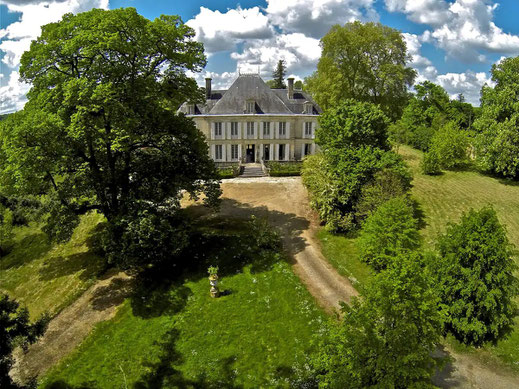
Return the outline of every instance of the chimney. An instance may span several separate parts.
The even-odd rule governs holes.
[[[206,92],[206,99],[211,99],[211,92],[212,94],[211,87],[211,83],[212,79],[210,78],[205,78],[205,82],[206,84],[205,88]]]
[[[293,99],[294,97],[294,78],[292,77],[287,79],[288,83],[288,99]]]

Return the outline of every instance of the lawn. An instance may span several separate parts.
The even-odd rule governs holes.
[[[426,247],[433,248],[439,234],[444,232],[448,223],[459,221],[461,214],[473,208],[477,209],[490,204],[495,208],[500,220],[506,227],[510,241],[519,249],[519,183],[499,179],[482,174],[474,170],[464,171],[446,171],[438,176],[429,176],[422,174],[419,166],[423,153],[410,147],[401,145],[398,151],[410,167],[413,175],[412,195],[419,203],[424,215],[425,226],[421,231]],[[324,255],[339,272],[353,281],[357,288],[369,281],[371,273],[368,266],[358,260],[356,240],[342,235],[333,235],[322,229],[319,234]],[[519,372],[519,319],[517,319],[515,330],[508,339],[501,341],[495,346],[487,346],[480,350],[464,347],[449,338],[448,343],[458,351],[469,352],[485,360],[494,360],[498,359]]]
[[[103,260],[92,253],[89,249],[89,241],[91,233],[103,218],[99,214],[92,213],[82,217],[80,225],[76,229],[70,241],[63,244],[56,244],[50,243],[46,235],[35,224],[24,227],[18,227],[11,251],[5,256],[0,259],[0,289],[19,301],[23,305],[27,307],[32,319],[37,318],[46,312],[53,315],[76,299],[85,290],[95,282],[97,275],[104,270]]]
[[[159,271],[143,278],[133,296],[126,301],[114,319],[99,324],[78,350],[51,371],[44,379],[42,388],[79,386],[152,388],[160,387],[287,387],[305,371],[305,365],[316,346],[314,341],[324,336],[327,318],[295,275],[279,250],[262,248],[253,242],[250,226],[238,221],[214,221],[209,224],[205,223],[192,243],[190,253],[182,259],[196,267],[178,276],[172,269]],[[210,298],[206,269],[208,265],[218,265],[220,269],[221,287],[225,295],[217,299]]]

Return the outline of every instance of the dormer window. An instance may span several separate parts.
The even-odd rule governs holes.
[[[188,104],[187,107],[187,114],[190,115],[194,115],[195,113],[195,105],[193,104]]]
[[[255,106],[255,101],[253,100],[247,100],[246,103],[245,112],[249,114],[251,114],[256,113]]]
[[[304,105],[304,113],[307,114],[312,114],[313,112],[313,104],[309,102],[305,102]]]

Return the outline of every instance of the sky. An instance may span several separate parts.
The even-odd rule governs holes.
[[[240,72],[260,72],[264,79],[269,79],[278,60],[283,59],[287,65],[287,75],[302,79],[315,71],[321,50],[319,43],[331,26],[356,20],[380,22],[402,31],[411,59],[409,65],[417,70],[417,82],[428,80],[442,85],[452,98],[463,92],[467,101],[479,106],[479,92],[484,83],[491,85],[490,68],[504,57],[519,55],[519,1],[515,0],[268,0],[257,1],[249,0],[45,0],[0,0],[0,113],[7,113],[22,109],[30,86],[19,81],[19,63],[22,53],[29,48],[30,42],[40,34],[42,25],[60,20],[64,13],[79,13],[94,8],[113,9],[123,7],[135,7],[139,13],[151,20],[163,14],[176,14],[196,32],[196,38],[204,43],[208,64],[202,73],[192,74],[202,87],[204,77],[212,77],[214,89],[228,87]]]

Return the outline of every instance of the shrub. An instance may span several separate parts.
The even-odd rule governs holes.
[[[434,150],[424,153],[423,158],[420,164],[421,169],[424,174],[431,175],[436,175],[441,173],[441,166],[439,158],[436,152]]]
[[[413,215],[414,211],[407,198],[402,196],[391,199],[383,204],[370,216],[366,220],[361,231],[358,242],[360,254],[360,259],[373,267],[377,272],[387,268],[393,258],[402,253],[407,253],[420,247],[420,236],[417,227],[418,223]]]
[[[355,298],[350,306],[344,305],[344,321],[340,326],[332,327],[329,339],[320,346],[320,352],[314,362],[314,368],[321,387],[360,389],[361,388],[432,388],[431,377],[440,361],[433,358],[432,354],[440,340],[441,318],[438,309],[438,298],[432,287],[431,279],[424,270],[421,255],[415,253],[404,255],[400,254],[392,260],[393,265],[383,272],[379,273],[371,284],[367,286],[363,300]]]
[[[509,243],[505,229],[500,223],[493,208],[484,208],[478,211],[472,210],[462,216],[460,223],[449,225],[445,234],[438,241],[439,260],[432,262],[441,299],[448,313],[445,330],[450,332],[462,343],[479,346],[488,341],[495,341],[503,337],[511,330],[518,305],[513,301],[519,291],[518,281],[513,274],[516,268],[513,257],[513,246]]]
[[[281,162],[267,161],[266,165],[269,171],[269,175],[274,177],[291,176],[300,176],[302,167],[302,162]]]
[[[438,130],[433,137],[431,143],[431,151],[437,156],[440,167],[448,169],[462,166],[468,162],[468,157],[467,152],[469,148],[469,139],[467,133],[463,131],[453,122],[449,122]]]

